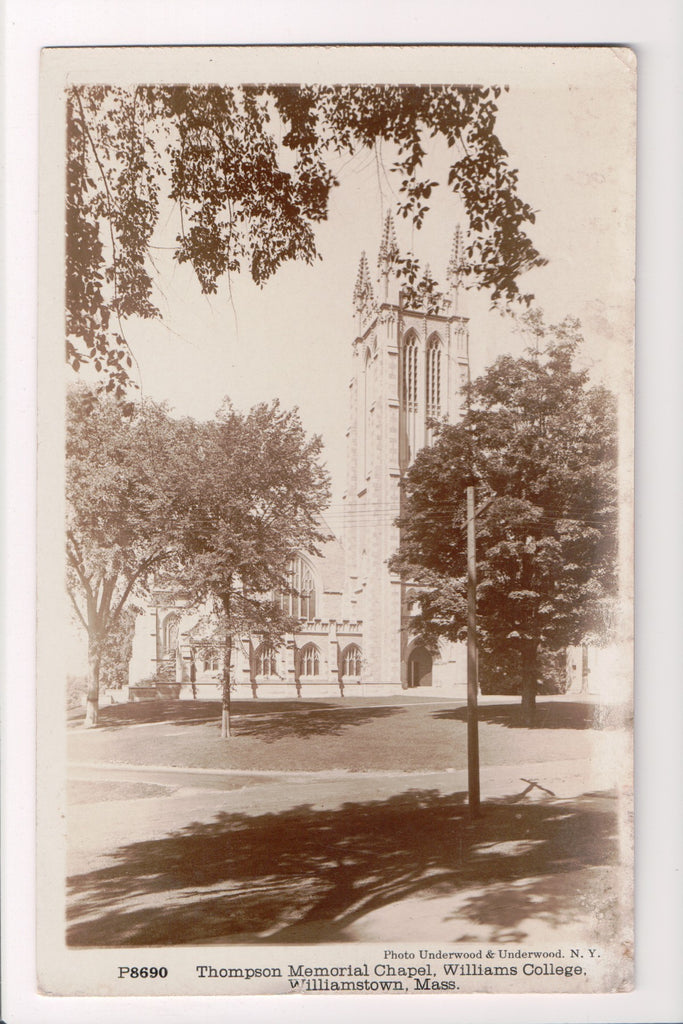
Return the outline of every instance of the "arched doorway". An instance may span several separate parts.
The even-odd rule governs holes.
[[[412,688],[420,686],[432,686],[432,657],[424,647],[418,646],[413,649],[409,656],[407,666],[407,678],[408,688]]]

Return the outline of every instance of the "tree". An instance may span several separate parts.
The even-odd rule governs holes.
[[[66,257],[67,359],[75,370],[88,363],[101,375],[102,386],[123,398],[130,388],[133,357],[125,336],[125,321],[132,316],[151,318],[160,315],[152,295],[152,241],[163,205],[176,204],[179,221],[174,259],[192,264],[203,293],[214,293],[222,276],[245,270],[261,285],[287,261],[317,259],[314,225],[326,219],[330,192],[339,182],[337,168],[342,158],[360,151],[387,145],[398,181],[398,213],[421,227],[433,190],[443,183],[430,179],[423,166],[429,138],[444,139],[452,156],[447,185],[462,199],[470,228],[468,259],[477,286],[489,290],[495,303],[532,298],[519,292],[518,277],[526,270],[546,263],[522,229],[534,221],[534,211],[517,195],[517,171],[508,166],[507,154],[495,132],[499,87],[461,86],[140,86],[130,89],[106,86],[80,86],[69,89],[67,101]],[[398,276],[415,272],[416,262],[410,255],[395,263]]]
[[[329,477],[318,461],[323,447],[319,437],[307,438],[297,411],[283,411],[277,402],[257,405],[245,416],[226,403],[216,420],[198,428],[192,457],[193,471],[187,502],[177,582],[191,595],[191,600],[212,602],[220,615],[219,632],[212,635],[224,645],[222,736],[230,736],[231,657],[235,638],[247,632],[277,644],[293,626],[272,592],[289,590],[287,571],[291,558],[298,551],[314,553],[327,536],[319,518],[329,498]]]
[[[96,397],[85,387],[70,390],[67,406],[66,473],[67,524],[67,590],[75,612],[88,637],[88,687],[85,725],[90,727],[98,724],[99,691],[102,672],[111,662],[114,647],[123,635],[130,601],[137,594],[142,594],[153,573],[172,556],[179,519],[183,510],[182,434],[183,422],[171,420],[163,408],[147,403],[137,405],[129,415],[122,415],[121,405],[110,397]]]
[[[136,619],[141,609],[129,601],[116,620],[112,622],[103,645],[100,669],[100,684],[106,688],[120,689],[128,684],[129,678],[129,669],[132,653]]]
[[[433,649],[441,636],[457,641],[466,635],[465,487],[476,478],[480,508],[477,520],[477,617],[480,652],[510,672],[521,676],[523,717],[532,724],[541,655],[570,645],[607,637],[617,582],[617,461],[616,406],[614,396],[603,387],[588,387],[588,374],[572,366],[580,338],[578,321],[569,319],[547,329],[539,312],[526,315],[526,324],[545,344],[522,358],[501,357],[467,389],[468,410],[460,424],[440,424],[434,446],[421,450],[403,481],[400,549],[392,567],[414,582],[413,597],[420,602],[414,625]]]

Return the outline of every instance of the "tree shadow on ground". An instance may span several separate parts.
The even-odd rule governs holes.
[[[214,719],[221,720],[221,705],[219,701],[209,700],[180,701],[175,699],[112,704],[99,709],[98,729],[114,729],[137,724],[166,723],[189,724],[195,721],[199,724]],[[69,725],[80,726],[86,714],[81,710],[78,717],[72,715]]]
[[[238,710],[236,701],[233,707],[232,736],[257,739],[267,743],[289,738],[303,739],[320,735],[339,736],[350,727],[360,726],[379,719],[383,719],[404,713],[402,708],[377,706],[373,707],[360,706],[345,708],[334,706],[303,709],[300,705],[287,706],[271,710],[270,706],[266,709],[261,705],[249,705]]]
[[[567,729],[578,730],[601,729],[622,729],[631,722],[632,710],[626,705],[599,705],[577,702],[551,700],[545,701],[541,700],[537,701],[534,727],[540,729]],[[478,710],[479,721],[511,728],[528,728],[522,713],[521,704],[503,704],[499,705],[479,705]],[[467,722],[468,713],[466,706],[432,712],[435,718]]]
[[[234,737],[244,736],[270,742],[289,737],[305,738],[314,735],[338,735],[348,727],[360,725],[376,719],[402,713],[404,709],[390,706],[371,706],[355,705],[348,707],[322,701],[272,700],[266,702],[233,700],[231,707],[231,730]],[[217,731],[220,726],[222,704],[218,701],[204,701],[180,702],[173,700],[114,705],[100,710],[99,729],[110,731],[142,724],[168,724],[185,726],[215,724]]]
[[[468,923],[493,923],[507,936],[524,936],[523,922],[531,917],[560,925],[576,913],[577,901],[594,898],[577,891],[577,871],[585,880],[586,868],[605,869],[616,861],[616,804],[600,794],[571,801],[550,800],[527,804],[504,802],[486,804],[482,818],[470,826],[463,793],[443,795],[434,790],[414,790],[383,800],[347,803],[333,810],[301,805],[276,814],[221,813],[210,823],[195,823],[158,839],[129,844],[111,854],[109,866],[69,878],[68,944],[80,947],[324,941],[350,941],[352,923],[368,914],[414,895],[424,899],[462,896],[452,940],[465,939]]]

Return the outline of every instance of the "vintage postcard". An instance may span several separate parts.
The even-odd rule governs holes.
[[[38,986],[48,996],[620,993],[633,986],[632,681],[633,386],[636,58],[621,47],[363,47],[49,48],[42,53],[41,124],[38,542]]]

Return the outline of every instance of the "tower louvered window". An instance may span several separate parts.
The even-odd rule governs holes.
[[[416,339],[413,334],[407,339],[404,351],[404,374],[403,378],[404,388],[404,408],[407,413],[416,413],[418,406],[418,356]]]
[[[405,339],[403,354],[403,391],[402,400],[404,417],[403,458],[407,464],[411,462],[417,450],[418,432],[417,428],[418,416],[418,348],[416,335],[410,332]]]
[[[427,350],[427,371],[426,394],[426,413],[428,418],[436,418],[440,416],[441,410],[441,349],[438,336],[433,336],[430,340]]]

